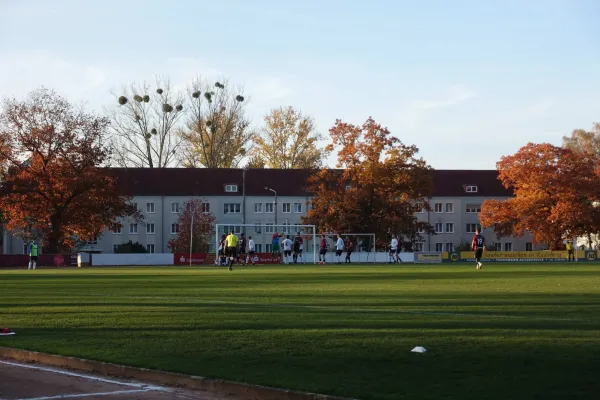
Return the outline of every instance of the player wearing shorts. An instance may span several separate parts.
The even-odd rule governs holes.
[[[291,260],[290,259],[292,256],[292,246],[293,244],[289,236],[289,234],[282,242],[284,256],[283,254],[283,261],[285,264],[289,264]]]
[[[283,234],[278,234],[276,231],[272,236],[272,249],[271,256],[275,258],[275,254],[281,263],[281,258],[280,243],[279,241]]]
[[[351,239],[349,238],[346,243],[346,257],[345,262],[347,263],[351,263],[351,259],[350,257],[354,249],[354,245]]]
[[[476,233],[472,240],[472,247],[475,252],[476,266],[476,270],[482,270],[482,265],[481,260],[483,252],[485,249],[485,239],[481,232],[480,228],[476,228]]]
[[[246,263],[246,254],[247,256],[246,249],[247,243],[244,232],[243,234],[242,232],[241,237],[241,238],[239,242],[238,261],[240,264],[245,265]]]
[[[338,234],[337,238],[336,247],[336,252],[337,264],[341,264],[341,257],[344,247],[344,242],[340,235]]]
[[[238,242],[239,240],[232,230],[228,236],[227,235],[226,240],[227,248],[226,253],[229,258],[229,271],[233,270],[232,266],[237,256],[237,252]]]
[[[389,262],[387,263],[392,263],[397,262],[396,256],[398,247],[398,240],[396,237],[392,237],[392,238],[389,249]]]
[[[324,265],[325,263],[325,258],[327,251],[327,243],[325,235],[322,235],[321,238],[319,252],[319,262],[318,264]]]
[[[33,241],[31,241],[28,247],[28,253],[30,257],[30,260],[28,266],[28,270],[32,269],[35,270],[37,265],[38,255],[39,251],[37,243]]]
[[[246,261],[247,265],[249,259],[253,265],[255,265],[254,257],[255,255],[255,245],[254,241],[251,236],[249,236],[248,241],[248,257]]]
[[[226,236],[227,235],[223,234],[220,239],[218,243],[218,259],[216,260],[216,264],[220,266],[226,265]]]
[[[297,234],[294,239],[294,243],[293,258],[294,263],[297,264],[298,260],[298,257],[302,258],[303,244],[303,239],[299,232],[297,232]]]

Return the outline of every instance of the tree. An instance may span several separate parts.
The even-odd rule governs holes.
[[[109,121],[75,107],[53,91],[42,88],[30,93],[26,100],[8,99],[4,101],[0,121],[0,135],[11,139],[12,154],[7,155],[8,170],[0,187],[0,210],[7,222],[6,227],[25,239],[35,235],[43,239],[47,252],[58,253],[73,247],[77,239],[90,240],[119,217],[132,216],[141,217],[129,203],[130,198],[119,193],[116,183],[105,168],[100,168],[109,160],[110,148],[105,145],[105,134]]]
[[[596,163],[593,156],[587,153],[583,154],[549,144],[537,144],[529,143],[513,155],[502,157],[497,164],[500,179],[505,187],[514,190],[514,197],[502,201],[496,200],[486,200],[482,205],[480,220],[483,227],[493,227],[498,237],[512,236],[521,237],[528,231],[532,236],[534,243],[547,243],[551,249],[561,248],[563,239],[586,235],[591,232],[598,232],[600,225],[600,210],[595,203],[598,197],[599,181],[596,171]]]
[[[252,169],[262,169],[266,168],[266,165],[264,159],[263,159],[259,156],[255,154],[251,156],[247,163],[246,167]]]
[[[596,156],[596,157],[600,157],[600,123],[595,123],[592,131],[588,131],[581,129],[574,130],[569,137],[567,136],[563,136],[563,147],[567,148],[576,152],[586,152]]]
[[[227,168],[237,167],[242,158],[247,154],[252,135],[248,128],[249,122],[245,115],[245,99],[240,89],[229,89],[228,82],[222,83],[216,82],[213,87],[197,78],[188,89],[190,108],[190,116],[184,129],[181,130],[180,135],[185,144],[183,151],[184,165],[188,167]]]
[[[179,161],[177,152],[181,144],[181,140],[177,133],[184,115],[184,96],[174,90],[168,80],[157,80],[155,91],[146,83],[139,85],[133,84],[124,88],[122,94],[116,97],[118,105],[108,111],[111,120],[112,140],[116,161],[119,166],[126,167],[138,167],[161,168],[177,165]]]
[[[147,253],[147,249],[141,244],[138,242],[133,243],[130,239],[127,243],[123,243],[118,246],[113,253],[120,254],[143,253]]]
[[[323,169],[309,178],[308,190],[313,193],[312,204],[303,223],[317,225],[320,230],[339,232],[374,233],[380,237],[391,234],[400,234],[410,241],[415,241],[420,238],[419,231],[434,233],[430,224],[417,221],[416,214],[423,206],[428,207],[424,198],[430,195],[432,187],[432,169],[421,159],[416,157],[418,150],[416,146],[406,146],[386,129],[370,118],[360,127],[337,120],[330,132],[332,142],[325,148],[328,153],[339,147],[337,167],[342,170]]]
[[[184,203],[182,211],[177,222],[179,229],[177,234],[174,238],[170,240],[168,245],[172,252],[190,252],[190,243],[191,233],[193,232],[192,241],[192,252],[203,253],[208,252],[214,231],[215,217],[210,213],[203,212],[203,200],[194,199]],[[192,215],[193,217],[193,230],[192,229]]]
[[[324,151],[317,147],[318,141],[324,138],[316,132],[313,119],[290,107],[273,109],[264,117],[265,125],[255,139],[255,145],[253,149],[253,155],[264,161],[266,168],[293,169],[315,169],[321,167],[324,154]]]

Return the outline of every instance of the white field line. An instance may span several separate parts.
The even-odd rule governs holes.
[[[96,396],[106,396],[126,394],[141,393],[150,391],[151,390],[139,389],[135,389],[133,390],[125,390],[109,392],[88,393],[84,394],[70,394],[47,397],[26,398],[18,399],[16,400],[50,400],[61,399],[78,398],[82,398]]]
[[[135,388],[146,391],[170,391],[168,388],[140,383],[123,382],[90,375],[84,374],[48,367],[13,362],[0,360],[0,364],[24,368],[37,370],[54,373],[62,375],[80,378],[97,382],[120,385]]]

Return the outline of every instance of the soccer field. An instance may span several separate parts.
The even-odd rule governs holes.
[[[122,268],[0,271],[0,327],[8,326],[18,333],[14,336],[0,337],[0,345],[128,365],[362,399],[535,399],[597,399],[600,394],[600,264],[526,264],[522,265],[489,264],[480,272],[471,265],[403,266],[278,266],[240,267],[229,273],[225,268]],[[425,346],[427,354],[410,353],[414,346]]]

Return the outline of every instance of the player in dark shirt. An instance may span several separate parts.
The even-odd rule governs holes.
[[[219,265],[221,265],[221,266],[226,264],[226,236],[227,235],[223,234],[220,241],[220,249],[221,249],[219,253],[220,259]]]
[[[246,262],[246,255],[247,255],[246,251],[247,243],[246,238],[244,233],[241,233],[241,238],[239,243],[238,262],[245,266]]]
[[[293,258],[294,264],[297,264],[298,256],[302,257],[302,249],[303,239],[299,232],[296,233],[298,234],[294,237],[293,248],[294,249]]]
[[[472,240],[472,247],[475,252],[476,266],[476,270],[482,270],[482,265],[481,260],[483,252],[486,249],[485,244],[485,239],[481,232],[480,228],[477,228],[474,236]]]
[[[351,261],[350,257],[354,249],[354,245],[351,239],[349,238],[346,243],[346,255],[345,262],[347,263],[351,263]]]

